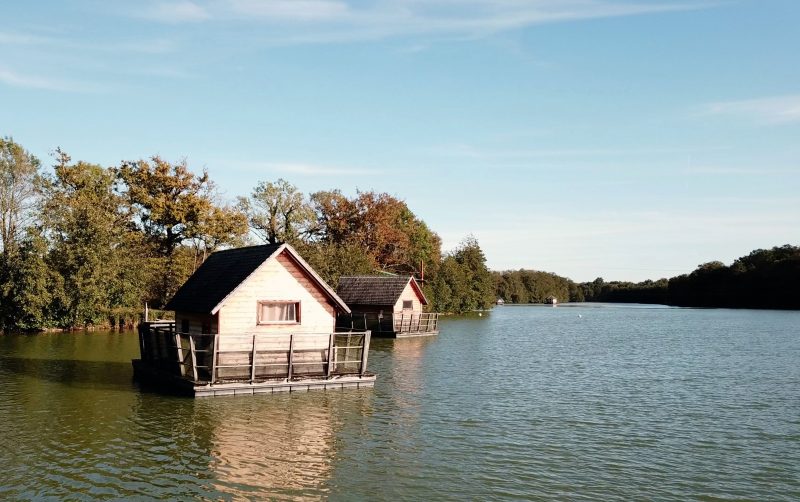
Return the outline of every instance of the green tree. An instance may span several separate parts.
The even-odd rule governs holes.
[[[122,265],[120,252],[125,233],[129,231],[131,214],[123,200],[114,190],[116,175],[114,170],[83,162],[72,163],[68,155],[58,149],[54,176],[47,178],[43,184],[44,198],[40,219],[51,244],[50,263],[62,277],[66,296],[64,327],[81,326],[95,324],[103,320],[110,305],[109,293],[112,289],[117,267]]]
[[[478,309],[485,309],[493,305],[495,298],[494,278],[486,266],[484,254],[476,239],[470,236],[463,240],[457,249],[443,258],[431,285],[435,309],[443,312],[462,313]]]
[[[39,174],[40,161],[9,137],[0,138],[0,250],[5,254],[13,254],[25,232],[27,227],[33,223],[35,206],[38,194],[36,181]]]
[[[63,281],[60,275],[56,272],[48,261],[49,250],[47,241],[38,229],[30,228],[26,237],[22,242],[18,253],[11,257],[12,263],[8,286],[4,292],[2,305],[0,305],[4,331],[31,331],[63,325],[63,318],[65,301]]]
[[[303,237],[309,236],[313,231],[315,217],[313,209],[294,185],[281,178],[274,182],[261,181],[253,191],[249,198],[240,197],[238,207],[247,216],[250,228],[263,242],[270,244],[285,242],[296,243]]]

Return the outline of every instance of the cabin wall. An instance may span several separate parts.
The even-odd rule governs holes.
[[[177,332],[182,332],[183,320],[189,320],[189,334],[202,334],[202,329],[204,324],[210,327],[210,333],[214,334],[219,332],[218,317],[215,315],[184,312],[176,311],[175,316],[176,324],[175,324]]]
[[[399,312],[403,311],[403,301],[413,301],[413,306],[411,310],[416,313],[422,312],[422,304],[419,296],[411,284],[411,282],[409,282],[404,289],[394,306],[394,311]]]
[[[323,292],[307,274],[284,253],[265,262],[227,299],[219,311],[220,321],[219,331],[222,335],[229,334],[273,333],[330,333],[335,329],[335,307]],[[258,301],[300,301],[300,324],[272,324],[258,325],[257,320]]]

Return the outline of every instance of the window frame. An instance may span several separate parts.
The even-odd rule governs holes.
[[[413,310],[414,308],[414,304],[413,300],[403,300],[402,310]],[[409,304],[407,307],[406,304]]]
[[[301,324],[301,300],[257,300],[256,325],[297,325]],[[261,320],[262,310],[262,306],[267,304],[272,305],[278,304],[280,305],[295,304],[295,320],[289,320],[285,321],[277,320]]]

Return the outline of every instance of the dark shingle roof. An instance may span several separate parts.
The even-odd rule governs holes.
[[[337,294],[349,305],[392,305],[396,303],[406,286],[412,278],[396,276],[346,276],[340,278],[337,290]],[[415,281],[413,282],[424,304],[428,303]]]
[[[254,246],[215,252],[209,256],[206,260],[182,286],[164,308],[170,310],[200,313],[209,313],[253,272],[280,248],[280,244],[270,245]]]

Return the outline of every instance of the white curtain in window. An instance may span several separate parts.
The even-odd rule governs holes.
[[[296,304],[292,303],[261,303],[261,321],[296,321]]]

